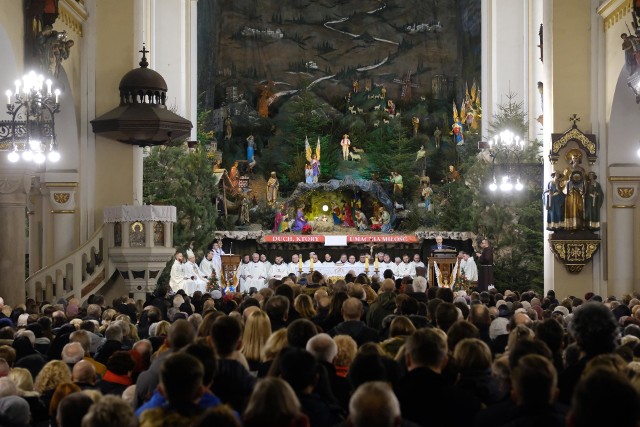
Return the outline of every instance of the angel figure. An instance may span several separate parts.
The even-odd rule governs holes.
[[[312,169],[312,182],[317,184],[320,173],[320,153],[321,155],[320,140],[318,136],[315,152],[314,154],[309,143],[308,138],[305,137],[305,147],[306,157],[310,164]]]
[[[417,153],[416,162],[421,159],[426,157],[426,151],[423,144],[420,149]]]

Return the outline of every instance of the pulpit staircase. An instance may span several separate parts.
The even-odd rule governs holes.
[[[40,301],[57,301],[61,299],[68,300],[75,297],[82,304],[88,297],[102,289],[116,271],[109,261],[106,232],[107,228],[104,223],[84,244],[67,256],[40,270],[29,276],[25,282],[27,297]]]

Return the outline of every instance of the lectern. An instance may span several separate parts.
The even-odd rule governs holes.
[[[428,270],[429,286],[438,286],[451,287],[451,275],[457,259],[457,251],[454,249],[442,249],[433,251],[428,259]],[[436,278],[435,268],[436,263],[440,273],[440,279],[439,284]]]
[[[221,255],[222,273],[221,282],[224,288],[228,287],[230,285],[237,286],[236,277],[236,273],[241,260],[241,256],[239,255],[227,254],[229,255]]]

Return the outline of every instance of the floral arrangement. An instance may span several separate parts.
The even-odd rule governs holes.
[[[455,277],[457,278],[456,279],[453,284],[452,289],[454,292],[462,290],[469,292],[470,281],[466,278],[466,274],[465,273],[464,268],[462,268],[459,275]]]
[[[310,235],[312,231],[312,229],[311,225],[307,224],[305,224],[302,229],[301,232],[301,234]]]
[[[215,290],[220,290],[220,283],[215,270],[213,270],[206,287],[206,291],[210,293],[211,292]]]

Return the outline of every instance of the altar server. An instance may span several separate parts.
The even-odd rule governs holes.
[[[391,259],[389,254],[384,254],[383,258],[383,262],[379,262],[379,270],[380,274],[385,274],[383,273],[387,270],[391,270],[393,273],[394,277],[398,275],[397,270],[397,266]]]
[[[419,254],[414,254],[413,260],[412,262],[414,269],[418,267],[420,267],[425,268],[425,264],[421,261],[420,256]]]
[[[261,254],[260,257],[260,262],[264,263],[265,271],[268,273],[270,270],[272,266],[272,264],[271,262],[267,260],[267,258],[266,254]]]
[[[324,258],[324,262],[322,264],[325,269],[327,269],[335,267],[336,264],[332,261],[331,255],[328,253],[326,253]]]
[[[214,242],[213,245],[212,249],[213,253],[213,258],[212,260],[214,265],[214,269],[218,272],[220,278],[220,274],[222,270],[222,268],[221,255],[225,255],[226,253],[222,250],[219,242]]]

